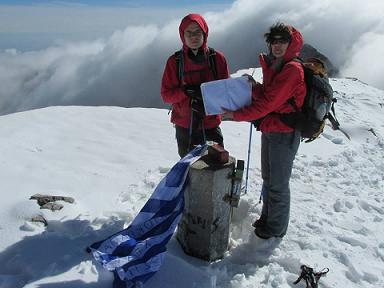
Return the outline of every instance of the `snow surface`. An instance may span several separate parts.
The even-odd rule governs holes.
[[[86,246],[126,227],[141,208],[161,179],[178,160],[174,131],[167,110],[153,109],[106,107],[52,107],[0,117],[0,151],[1,207],[0,214],[0,288],[91,288],[112,287],[112,275],[93,262],[89,254],[84,251]],[[216,287],[305,287],[303,282],[295,286],[292,282],[299,276],[301,263],[319,270],[329,266],[330,271],[320,282],[320,287],[384,287],[384,140],[384,91],[369,86],[355,79],[330,79],[338,98],[337,115],[344,129],[351,137],[350,141],[339,131],[333,131],[328,125],[321,137],[312,143],[302,143],[296,158],[291,183],[292,200],[290,225],[287,236],[281,241],[276,239],[262,240],[255,237],[250,224],[260,215],[259,192],[261,187],[260,170],[260,133],[253,131],[248,194],[243,196],[239,208],[235,209],[230,242],[231,248],[222,260],[210,264],[185,255],[175,239],[170,240],[166,260],[160,271],[147,283],[146,288],[165,287],[207,288]],[[249,135],[249,123],[224,122],[222,126],[226,148],[237,159],[246,159]],[[28,197],[37,193],[75,197],[75,204],[63,203],[64,208],[59,211],[40,210],[36,202]],[[35,215],[43,215],[48,221],[48,226],[30,221]],[[237,76],[245,72],[252,73],[254,69],[238,71]],[[256,69],[256,78],[260,78],[260,70]]]

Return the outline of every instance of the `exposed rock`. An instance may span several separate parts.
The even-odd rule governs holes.
[[[40,206],[40,209],[45,209],[53,211],[57,211],[62,209],[63,207],[63,205],[55,202],[49,202],[45,204]]]
[[[55,202],[58,201],[63,201],[69,203],[74,203],[74,199],[72,197],[60,196],[45,195],[39,194],[35,194],[29,198],[31,199],[29,200],[37,200],[37,203],[40,207],[40,209],[47,209],[53,211],[57,211],[62,209],[64,205]]]
[[[32,217],[31,221],[33,222],[37,222],[45,224],[43,225],[45,226],[49,225],[48,224],[47,220],[41,215],[37,215],[37,216]]]
[[[309,44],[304,44],[300,54],[300,58],[304,59],[308,58],[313,57],[317,58],[321,60],[325,63],[328,73],[329,78],[330,77],[335,77],[339,74],[339,70],[335,67],[327,57],[321,53],[319,51]]]
[[[37,203],[41,206],[45,205],[46,203],[58,201],[63,201],[69,203],[74,203],[74,199],[72,197],[60,196],[47,195],[39,194],[34,194],[28,199],[33,200],[37,200]]]

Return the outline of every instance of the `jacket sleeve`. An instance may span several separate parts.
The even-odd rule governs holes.
[[[174,104],[182,101],[187,99],[188,97],[180,86],[178,76],[178,71],[176,71],[176,63],[175,56],[173,55],[168,58],[165,69],[163,75],[161,85],[161,96],[164,102],[168,104]]]
[[[298,66],[288,64],[284,66],[282,71],[275,76],[270,85],[267,86],[263,85],[258,87],[253,91],[252,104],[234,112],[234,121],[250,121],[262,118],[263,117],[272,112],[276,112],[286,104],[287,100],[294,96],[297,88],[304,83],[304,75],[302,70]]]

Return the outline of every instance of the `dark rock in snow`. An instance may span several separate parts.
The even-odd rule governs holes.
[[[328,73],[329,78],[330,77],[336,77],[339,73],[339,71],[337,67],[335,67],[329,59],[315,48],[309,44],[304,44],[300,54],[300,58],[304,59],[313,57],[317,58],[321,60],[325,63]]]

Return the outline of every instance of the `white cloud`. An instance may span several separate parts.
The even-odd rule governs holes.
[[[134,16],[142,23],[158,23],[150,25],[127,25],[122,29],[113,29],[119,21],[113,19],[113,13],[110,10],[100,23],[107,23],[110,16],[111,22],[107,28],[115,31],[108,36],[102,35],[97,40],[77,42],[64,42],[42,50],[30,52],[20,52],[11,47],[0,54],[0,114],[53,105],[116,105],[123,106],[160,107],[162,103],[160,96],[160,82],[166,58],[181,47],[178,31],[179,21],[187,12],[179,13],[177,21],[173,20],[175,15],[171,10],[168,15],[163,9],[159,19],[168,19],[166,23],[145,14]],[[384,88],[383,83],[378,78],[384,68],[381,53],[384,39],[382,15],[384,15],[384,4],[380,1],[372,1],[358,6],[347,0],[328,1],[302,0],[270,1],[238,0],[228,10],[204,14],[210,27],[209,45],[224,52],[233,71],[258,65],[256,56],[265,49],[265,44],[262,36],[269,26],[278,20],[292,24],[303,33],[305,41],[329,57],[337,66],[341,67],[344,75],[357,77],[373,85]],[[92,26],[87,20],[92,19],[84,16],[83,24],[77,20],[67,24],[71,32],[77,29],[85,33]],[[29,29],[35,32],[48,24],[42,22]],[[45,30],[51,32],[55,30],[55,24]],[[17,31],[17,26],[7,26],[12,31]],[[63,12],[58,10],[57,15]]]
[[[353,45],[350,53],[351,57],[348,59],[343,67],[342,71],[345,76],[356,77],[363,81],[380,88],[384,89],[383,76],[384,59],[382,52],[384,45],[384,32],[374,31],[376,32],[367,32]]]

